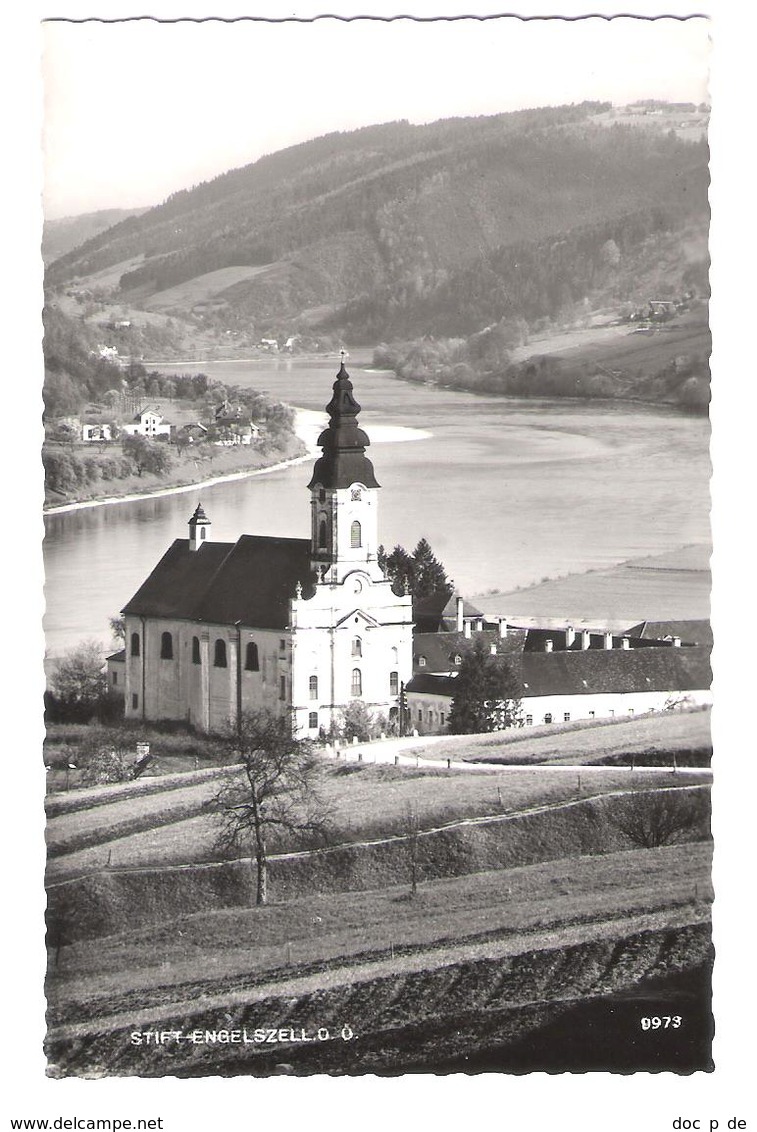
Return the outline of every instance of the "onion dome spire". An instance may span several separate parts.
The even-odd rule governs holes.
[[[329,418],[329,425],[320,435],[317,442],[323,451],[323,456],[317,460],[309,487],[319,484],[324,487],[337,488],[347,487],[356,482],[371,488],[379,487],[371,461],[365,455],[365,448],[371,444],[368,435],[358,426],[357,419],[361,407],[353,395],[353,386],[343,360],[332,389],[332,397],[326,408]]]

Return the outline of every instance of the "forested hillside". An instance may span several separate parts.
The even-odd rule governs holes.
[[[258,335],[324,331],[359,345],[423,335],[471,335],[505,318],[522,318],[528,323],[570,314],[576,303],[600,302],[605,291],[632,302],[643,297],[633,289],[637,271],[651,271],[665,246],[673,288],[679,287],[688,271],[688,285],[706,286],[705,258],[687,254],[684,244],[707,231],[707,143],[680,140],[676,133],[607,123],[607,104],[586,103],[486,117],[448,120],[420,126],[397,122],[319,138],[271,155],[172,197],[139,217],[130,217],[55,261],[47,273],[50,287],[77,285],[104,271],[115,281],[117,298],[133,307],[169,311],[207,329],[243,327]]]
[[[48,264],[131,215],[141,215],[147,209],[141,208],[132,210],[120,209],[107,209],[75,216],[45,220],[42,241],[42,253],[44,262]]]

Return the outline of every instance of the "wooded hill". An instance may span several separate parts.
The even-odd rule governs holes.
[[[682,141],[675,134],[606,123],[607,104],[585,103],[485,117],[448,120],[417,126],[401,121],[323,137],[278,152],[174,196],[142,215],[130,217],[60,258],[47,269],[50,287],[65,285],[121,264],[119,297],[133,306],[173,311],[207,327],[252,327],[259,335],[319,329],[340,333],[354,344],[421,334],[471,334],[505,317],[548,318],[586,297],[599,300],[608,286],[633,301],[633,276],[623,271],[624,259],[655,261],[657,242],[680,232],[707,229],[707,143]],[[671,266],[671,287],[678,288],[686,271],[704,275],[701,260],[693,265],[683,251]]]
[[[44,220],[42,247],[43,260],[47,265],[104,231],[130,216],[143,214],[147,210],[143,208],[129,210],[113,208],[68,217]]]

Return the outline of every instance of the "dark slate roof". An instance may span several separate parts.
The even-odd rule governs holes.
[[[312,591],[313,581],[311,570],[309,540],[244,535],[235,543],[204,543],[198,551],[191,551],[187,539],[175,541],[134,596],[123,609],[124,614],[164,618],[173,618],[223,624],[241,623],[246,626],[261,628],[285,628],[289,620],[289,601],[295,594],[298,580],[302,585],[305,595]]]
[[[126,649],[122,649],[107,656],[105,661],[113,663],[125,663],[126,659]]]
[[[523,697],[609,693],[629,693],[703,690],[710,686],[711,678],[708,649],[699,647],[683,648],[670,647],[657,650],[626,650],[542,653],[524,653],[522,657],[522,675],[524,686]],[[409,692],[454,696],[454,677],[416,673],[405,688]]]
[[[522,675],[525,696],[540,696],[564,694],[617,693],[699,690],[709,688],[711,681],[709,650],[697,647],[677,648],[671,646],[662,649],[587,651],[582,652],[564,651],[549,653],[524,653]]]
[[[455,630],[457,622],[457,594],[448,595],[442,592],[423,599],[413,599],[413,616],[419,631],[429,633]],[[463,612],[466,618],[480,618],[484,616],[481,611],[464,599]]]
[[[437,676],[430,674],[415,674],[412,679],[406,685],[406,691],[412,693],[442,695],[452,698],[454,695],[455,677]]]
[[[561,650],[583,651],[582,635],[586,630],[582,628],[574,628],[574,639],[571,645],[566,645],[566,628],[546,628],[534,627],[527,630],[528,634],[526,645],[526,651],[546,652],[546,642],[551,640],[555,651]],[[593,650],[601,650],[605,648],[605,630],[589,629],[589,648]],[[613,634],[613,649],[621,649],[622,635]],[[635,643],[630,646],[635,648]]]
[[[711,646],[713,642],[712,630],[710,621],[705,618],[700,620],[654,621],[645,621],[633,626],[626,631],[627,636],[640,639],[663,640],[669,637],[678,637],[685,643]]]
[[[457,653],[462,656],[472,647],[476,640],[483,640],[488,647],[494,643],[497,647],[497,654],[505,657],[513,664],[519,663],[526,637],[526,630],[517,630],[509,629],[506,638],[500,638],[498,630],[490,630],[472,631],[470,638],[458,632],[432,632],[415,634],[413,640],[413,656],[414,672],[445,672],[454,669],[454,657]],[[419,663],[420,656],[425,656],[426,664],[421,667]]]

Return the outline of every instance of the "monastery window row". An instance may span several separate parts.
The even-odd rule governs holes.
[[[252,641],[247,643],[245,654],[245,671],[258,672],[260,668],[258,645]],[[224,668],[228,666],[227,649],[226,642],[220,638],[215,641],[214,648],[214,666]],[[161,634],[160,659],[169,660],[174,659],[173,648],[173,637],[170,632],[166,631]],[[201,652],[200,639],[196,636],[192,637],[192,664],[201,665]],[[132,656],[140,657],[140,638],[138,633],[132,633],[130,650]]]
[[[356,668],[352,670],[351,685],[351,695],[355,697],[362,695],[362,675],[360,669]],[[309,678],[309,696],[310,700],[319,700],[319,684],[317,675],[311,675]],[[395,696],[399,694],[399,673],[396,671],[391,671],[389,677],[390,695]]]

